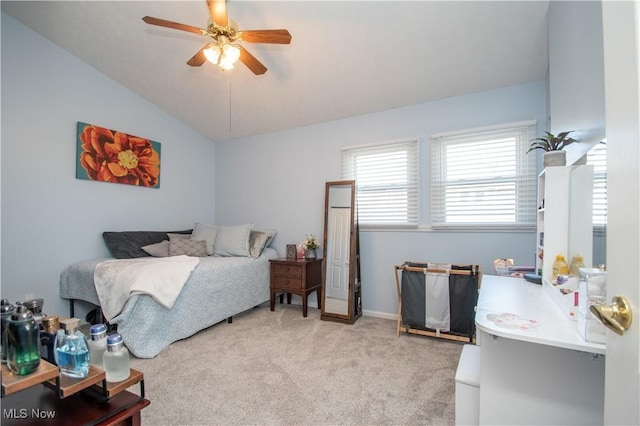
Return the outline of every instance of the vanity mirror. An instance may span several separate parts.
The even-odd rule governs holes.
[[[362,315],[359,248],[359,237],[355,196],[355,180],[326,182],[325,196],[323,280],[321,319],[352,324]]]

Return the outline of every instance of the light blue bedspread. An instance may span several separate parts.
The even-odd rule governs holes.
[[[199,331],[269,300],[270,265],[269,260],[277,257],[276,251],[272,248],[266,247],[259,258],[255,259],[248,257],[201,257],[200,262],[191,275],[171,309],[167,309],[155,302],[151,296],[143,294],[133,295],[127,302],[121,313],[110,322],[118,325],[118,330],[131,353],[140,358],[153,358],[169,345],[175,341],[189,337]],[[60,283],[60,297],[68,299],[78,299],[99,305],[92,274],[96,265],[106,259],[97,259],[75,263],[61,272]]]

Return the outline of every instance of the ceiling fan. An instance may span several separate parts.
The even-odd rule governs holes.
[[[243,63],[256,75],[264,74],[268,69],[238,42],[257,43],[290,44],[292,35],[285,29],[257,30],[248,30],[240,31],[236,23],[227,17],[226,0],[207,0],[210,18],[206,29],[196,27],[148,16],[142,18],[145,23],[203,35],[212,38],[211,42],[202,47],[186,64],[193,66],[201,66],[208,60],[225,70],[233,68],[233,64],[239,60]]]

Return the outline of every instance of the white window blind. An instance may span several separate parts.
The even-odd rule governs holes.
[[[603,226],[607,224],[607,155],[606,144],[600,143],[593,147],[587,154],[587,163],[594,166],[593,204],[593,226]]]
[[[510,125],[483,131],[473,131],[432,137],[431,144],[432,179],[431,186],[431,220],[433,228],[476,227],[514,227],[531,228],[536,226],[536,157],[534,153],[526,154],[531,141],[535,136],[535,121]]]
[[[343,178],[356,180],[356,196],[359,225],[367,227],[416,227],[418,220],[418,139],[357,147],[342,148]]]

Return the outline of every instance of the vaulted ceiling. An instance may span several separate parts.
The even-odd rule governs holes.
[[[214,141],[221,141],[344,118],[544,79],[548,69],[546,1],[248,1],[230,0],[227,4],[228,15],[243,29],[287,28],[293,37],[290,45],[243,44],[269,70],[258,77],[241,64],[228,72],[208,63],[199,68],[185,64],[209,39],[200,35],[145,24],[141,18],[147,15],[203,28],[207,27],[208,11],[205,0],[178,1],[1,1],[3,11]]]

